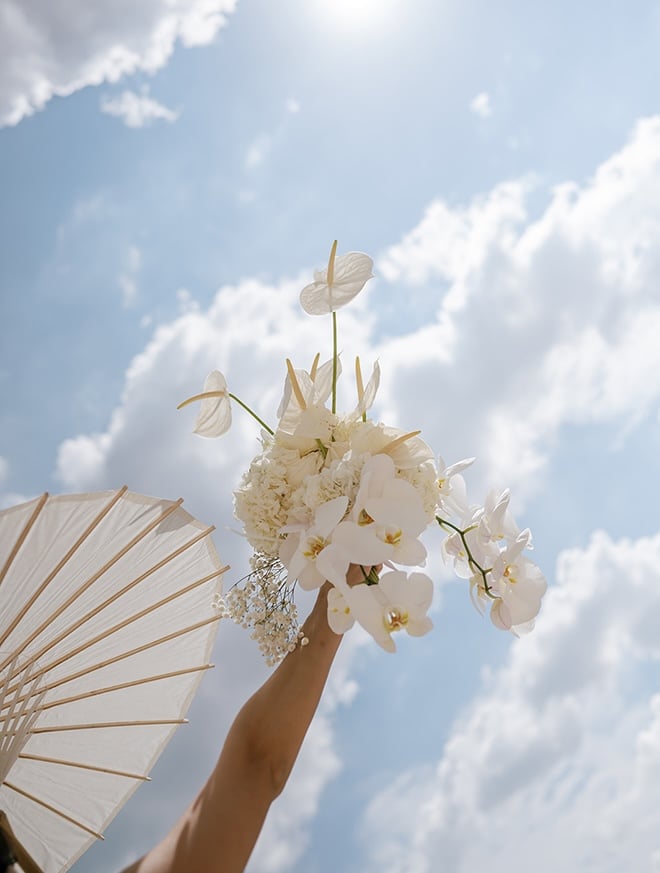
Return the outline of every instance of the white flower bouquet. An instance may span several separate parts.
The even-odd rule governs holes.
[[[531,531],[518,529],[509,511],[509,493],[491,494],[483,506],[469,504],[462,472],[474,458],[446,467],[416,431],[404,432],[371,420],[367,414],[376,396],[380,374],[378,362],[365,386],[358,358],[355,365],[357,404],[348,415],[336,411],[337,382],[342,370],[337,350],[337,310],[351,301],[372,277],[372,258],[356,251],[337,257],[335,241],[326,270],[319,271],[301,293],[301,303],[307,314],[332,316],[333,352],[331,359],[320,366],[318,354],[309,371],[294,368],[290,360],[275,430],[228,390],[224,376],[216,370],[208,376],[202,393],[187,399],[179,407],[198,400],[202,403],[194,432],[206,437],[218,437],[230,428],[232,400],[248,411],[262,427],[262,451],[253,459],[235,494],[235,513],[253,550],[250,573],[217,604],[224,613],[252,630],[268,663],[275,664],[299,643],[308,644],[298,626],[294,594],[295,584],[308,591],[329,582],[328,619],[331,628],[340,635],[359,622],[387,652],[396,650],[393,635],[399,629],[420,637],[433,627],[427,613],[433,598],[433,580],[417,569],[425,563],[427,552],[420,538],[429,525],[438,524],[447,533],[442,552],[460,577],[468,579],[472,600],[482,611],[489,603],[491,620],[499,628],[520,634],[531,630],[547,585],[543,575],[523,552],[531,547]],[[351,563],[363,567],[364,582],[349,587],[345,577]],[[381,565],[387,569],[380,575],[373,569]]]

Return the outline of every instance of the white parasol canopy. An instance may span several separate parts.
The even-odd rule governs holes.
[[[187,711],[208,661],[220,618],[212,605],[224,572],[210,536],[213,528],[204,527],[175,502],[146,497],[123,488],[119,491],[42,497],[0,512],[0,825],[25,873],[66,871],[104,829],[148,773]]]

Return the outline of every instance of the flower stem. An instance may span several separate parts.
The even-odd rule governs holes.
[[[337,379],[338,363],[337,340],[337,322],[336,311],[333,310],[332,314],[333,330],[333,363],[332,386],[332,413],[336,414],[336,393]]]
[[[373,585],[378,584],[379,580],[379,576],[377,571],[375,567],[371,567],[368,575],[364,567],[365,566],[360,565],[365,581],[367,585]]]
[[[228,396],[235,401],[249,413],[262,427],[265,430],[272,436],[274,432],[252,409],[235,395],[228,391]]]
[[[459,534],[461,540],[467,554],[469,566],[480,574],[482,578],[486,595],[492,599],[499,599],[492,593],[492,589],[487,580],[487,574],[491,569],[484,569],[474,558],[467,542],[465,534],[475,527],[470,527],[466,529],[462,529],[437,515],[436,520],[441,527],[448,528]]]

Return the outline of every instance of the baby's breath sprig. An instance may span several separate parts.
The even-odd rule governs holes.
[[[243,627],[252,629],[252,638],[256,640],[267,664],[274,667],[286,654],[293,651],[301,638],[297,608],[294,601],[294,585],[290,584],[286,569],[278,558],[255,551],[250,560],[251,572],[236,583],[224,597],[224,614]]]

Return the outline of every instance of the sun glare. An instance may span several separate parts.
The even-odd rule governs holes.
[[[329,25],[333,24],[340,30],[361,30],[377,26],[381,26],[392,20],[397,9],[401,4],[401,0],[317,0],[316,5],[319,12]]]

